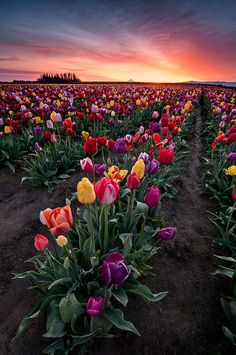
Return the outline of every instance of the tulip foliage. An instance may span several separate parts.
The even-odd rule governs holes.
[[[205,127],[206,139],[208,146],[208,155],[204,158],[207,165],[207,171],[205,175],[205,182],[206,186],[219,205],[219,212],[213,214],[211,219],[218,231],[218,238],[213,240],[226,252],[227,256],[216,256],[221,263],[224,259],[224,265],[220,265],[213,274],[227,277],[231,279],[232,283],[232,291],[230,296],[221,296],[221,302],[229,322],[229,327],[224,325],[223,330],[226,336],[236,345],[236,313],[235,309],[236,295],[236,286],[235,282],[236,272],[236,188],[235,180],[236,176],[236,110],[235,99],[236,101],[235,91],[221,89],[213,91],[206,91],[206,95],[204,99],[204,113],[206,117]],[[229,263],[229,267],[225,267],[225,263]],[[231,256],[228,255],[230,251]]]

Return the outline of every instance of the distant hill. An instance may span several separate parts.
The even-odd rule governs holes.
[[[225,86],[230,87],[228,86],[232,87],[236,87],[236,82],[232,82],[218,81],[187,81],[188,84],[199,84],[216,85]]]

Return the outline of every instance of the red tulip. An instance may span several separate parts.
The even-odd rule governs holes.
[[[109,177],[105,177],[96,182],[94,186],[94,187],[96,195],[100,202],[104,205],[110,204],[111,203],[116,200],[119,193],[120,189],[119,185],[111,178]]]
[[[80,160],[80,165],[83,172],[88,173],[93,173],[93,164],[90,158],[86,157],[88,158],[84,158],[83,160]]]
[[[43,235],[39,234],[38,234],[35,236],[34,245],[36,249],[36,250],[41,251],[45,250],[48,247],[49,243],[48,239]]]
[[[167,148],[168,149],[159,149],[159,162],[162,164],[169,165],[171,163],[173,159],[175,154],[174,151],[171,150]]]
[[[105,136],[100,137],[98,139],[99,143],[103,146],[105,146],[107,142],[107,137]]]
[[[88,138],[88,139],[84,144],[84,149],[87,153],[91,154],[95,154],[97,152],[98,148],[97,139],[95,138]]]
[[[232,197],[234,202],[236,202],[236,189],[233,193]]]
[[[131,174],[127,177],[127,185],[130,190],[133,190],[139,187],[141,182],[139,178],[138,177],[135,172]]]

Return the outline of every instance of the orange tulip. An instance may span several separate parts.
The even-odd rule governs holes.
[[[59,207],[53,210],[49,208],[45,209],[45,210],[40,212],[40,219],[41,223],[47,226],[53,236],[66,235],[68,234],[72,227],[73,223],[73,218],[70,206],[68,205],[64,207]]]

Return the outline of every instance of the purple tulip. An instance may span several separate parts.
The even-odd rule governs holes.
[[[153,159],[148,161],[146,166],[145,171],[148,175],[152,175],[156,174],[160,166],[159,160],[158,162],[156,159]]]
[[[41,136],[42,135],[42,131],[41,127],[37,126],[36,126],[34,127],[33,128],[33,134],[36,136]]]
[[[142,134],[143,134],[145,130],[143,126],[140,126],[139,129],[139,133]]]
[[[175,236],[177,231],[176,227],[166,227],[161,229],[160,229],[158,233],[158,235],[162,240],[166,240],[167,241],[172,240]]]
[[[114,148],[115,152],[121,154],[121,153],[125,153],[127,150],[127,148],[124,138],[118,138],[115,143]]]
[[[87,305],[86,309],[88,314],[92,317],[99,316],[101,314],[103,307],[104,303],[104,299],[101,297],[99,296],[95,298],[94,297],[90,297],[87,303]]]
[[[123,255],[117,252],[114,252],[107,256],[106,260],[103,262],[102,269],[102,276],[103,280],[106,285],[113,284],[117,287],[120,287],[129,276],[130,272],[130,271],[125,264]]]
[[[146,165],[146,163],[147,163],[149,159],[149,155],[145,152],[142,152],[142,154],[141,152],[138,158],[138,159],[142,159]]]
[[[230,152],[226,157],[227,160],[231,162],[236,161],[236,152]]]
[[[1,127],[4,123],[3,118],[0,118],[0,125]]]
[[[159,132],[160,131],[160,127],[159,123],[155,122],[153,122],[152,129],[153,132]]]
[[[95,176],[98,177],[104,176],[103,175],[106,169],[107,165],[105,164],[95,164],[94,167]]]
[[[40,152],[42,151],[42,147],[37,143],[35,143],[34,147],[35,151],[39,153]]]
[[[146,194],[144,198],[144,202],[150,207],[153,207],[157,205],[160,199],[161,193],[158,187],[154,186],[152,186],[148,188]]]
[[[51,120],[47,120],[46,123],[47,128],[52,129],[53,129],[53,125],[54,126],[52,121]]]

